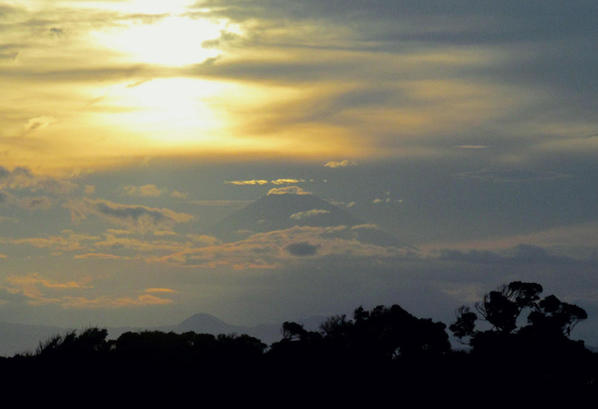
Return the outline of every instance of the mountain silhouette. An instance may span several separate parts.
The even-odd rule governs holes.
[[[153,331],[172,332],[179,333],[192,332],[216,335],[221,334],[247,334],[268,343],[279,341],[282,337],[280,323],[265,323],[252,326],[246,326],[229,324],[210,314],[202,313],[197,313],[177,324],[171,325],[139,327],[130,326],[124,327],[108,327],[109,339],[115,339],[126,332]],[[0,357],[12,356],[17,353],[32,352],[38,347],[39,343],[57,335],[63,335],[73,329],[50,326],[15,324],[0,322]],[[312,316],[308,318],[297,320],[310,330],[316,330],[326,318],[325,316]]]
[[[223,334],[236,333],[240,333],[246,329],[243,327],[229,324],[209,314],[202,313],[198,313],[186,319],[174,327],[173,330],[181,333],[191,331],[199,333]]]
[[[233,241],[243,239],[253,234],[287,229],[297,226],[328,227],[337,226],[345,226],[345,229],[334,233],[336,237],[347,239],[354,239],[366,243],[384,246],[390,246],[409,247],[402,243],[393,235],[355,216],[349,212],[313,194],[270,194],[261,198],[218,222],[212,229],[212,234],[226,241]]]
[[[162,327],[161,330],[166,330],[178,333],[183,333],[191,331],[198,333],[206,333],[215,335],[222,334],[246,334],[257,338],[267,343],[279,341],[282,337],[280,324],[261,324],[253,326],[246,326],[229,324],[212,315],[204,313],[198,313],[186,319],[177,325],[170,327]],[[307,318],[299,320],[308,330],[316,330],[326,318],[325,316],[312,316]]]

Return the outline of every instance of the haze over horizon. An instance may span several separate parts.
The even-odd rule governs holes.
[[[210,313],[232,324],[246,325],[349,312],[359,305],[399,304],[412,313],[450,322],[458,305],[475,301],[489,289],[516,280],[541,282],[546,291],[585,308],[591,317],[576,329],[577,335],[598,346],[598,110],[597,1],[377,0],[94,0],[0,0],[0,251],[0,322],[72,327],[89,325],[152,326],[177,323],[198,312]]]

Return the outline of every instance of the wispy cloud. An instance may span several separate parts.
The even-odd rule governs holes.
[[[146,293],[155,293],[160,294],[160,293],[164,294],[165,293],[170,294],[175,293],[178,291],[168,288],[148,288],[143,291]]]
[[[124,193],[129,196],[138,197],[158,197],[162,195],[165,191],[164,189],[159,189],[156,185],[150,184],[140,186],[132,186],[130,185],[123,188]]]
[[[82,199],[82,200],[68,202],[64,206],[71,211],[72,218],[76,221],[84,219],[91,215],[98,217],[110,223],[128,228],[137,231],[143,232],[159,230],[168,230],[172,228],[177,224],[186,223],[192,220],[193,216],[185,213],[181,213],[165,208],[153,208],[141,205],[134,205],[120,204],[105,200]]]
[[[137,307],[158,306],[171,304],[174,302],[172,299],[159,297],[152,294],[143,294],[135,296],[116,297],[112,296],[86,297],[78,297],[74,296],[68,297],[62,297],[55,302],[65,308],[80,309],[111,309]]]
[[[299,195],[308,195],[312,193],[307,191],[298,186],[287,186],[285,187],[277,188],[273,188],[268,191],[268,195],[284,195],[288,194]]]
[[[29,119],[25,125],[25,132],[29,133],[38,130],[43,129],[47,127],[56,121],[55,118],[47,116],[42,116]]]
[[[281,178],[279,179],[271,180],[271,183],[275,185],[295,184],[305,182],[305,180],[303,179],[282,178]]]
[[[548,170],[529,169],[524,168],[520,169],[516,168],[485,168],[483,169],[460,173],[455,176],[466,179],[474,179],[491,182],[515,183],[518,182],[528,182],[542,180],[552,180],[568,178],[568,175],[559,172]]]
[[[300,220],[313,217],[316,216],[328,214],[331,212],[329,210],[319,209],[310,209],[312,210],[303,211],[294,213],[290,215],[290,219],[296,220]]]
[[[231,268],[236,270],[277,269],[289,261],[289,256],[307,255],[321,257],[350,254],[354,256],[365,257],[401,257],[407,254],[407,249],[390,246],[380,246],[359,242],[345,226],[320,227],[306,226],[295,226],[293,228],[252,235],[246,239],[228,243],[223,243],[198,247],[190,246],[182,251],[156,257],[150,257],[145,260],[151,263],[166,263],[189,267],[218,268]]]
[[[240,186],[261,186],[269,184],[278,185],[284,185],[302,183],[306,181],[304,179],[284,178],[281,178],[272,180],[260,179],[242,180],[228,181],[224,183]]]
[[[176,190],[172,190],[174,191],[171,191],[170,195],[172,198],[181,199],[186,199],[188,196],[188,194],[189,193]]]
[[[45,192],[58,195],[64,195],[77,189],[78,185],[68,178],[56,178],[44,175],[38,175],[34,173],[27,167],[16,167],[11,170],[4,167],[0,166],[0,189],[25,190],[32,192],[44,191]]]
[[[269,182],[268,180],[258,179],[254,179],[250,180],[244,180],[228,181],[224,183],[240,186],[253,186],[257,185],[259,186],[268,184]]]
[[[356,166],[356,162],[351,161],[347,160],[342,160],[340,161],[330,161],[325,163],[323,167],[334,168],[342,168],[352,166]]]
[[[466,150],[480,150],[487,149],[490,147],[486,145],[457,145],[456,148]]]
[[[100,239],[100,236],[77,233],[71,230],[63,230],[60,235],[51,235],[38,237],[16,238],[6,238],[0,237],[0,243],[15,245],[27,245],[38,248],[47,249],[51,249],[58,252],[71,252],[81,250],[88,248],[90,244]]]

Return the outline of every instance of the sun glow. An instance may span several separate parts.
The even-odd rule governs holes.
[[[105,102],[110,105],[123,107],[123,111],[117,115],[111,114],[105,118],[107,122],[115,121],[114,126],[141,136],[151,145],[171,146],[205,144],[215,140],[218,136],[218,132],[227,122],[226,113],[211,108],[210,101],[227,90],[230,86],[224,83],[185,78],[170,78],[153,80],[136,84],[114,86],[109,92]]]
[[[131,22],[124,27],[114,28],[108,31],[96,32],[95,37],[102,46],[119,52],[124,60],[129,62],[154,64],[166,66],[179,66],[200,63],[210,58],[218,57],[222,52],[215,48],[205,46],[206,42],[217,40],[224,32],[236,30],[223,20],[217,21],[203,18],[195,19],[177,16],[169,16],[147,24]]]
[[[92,9],[112,10],[124,13],[160,14],[165,13],[182,13],[188,10],[188,7],[196,3],[196,0],[131,0],[109,1],[90,1],[70,0],[56,0],[56,2],[68,3],[72,7]]]

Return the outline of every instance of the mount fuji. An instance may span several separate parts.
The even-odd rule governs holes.
[[[226,241],[233,241],[243,239],[253,234],[287,229],[297,226],[327,227],[340,226],[346,226],[345,230],[339,235],[347,239],[355,239],[361,242],[382,246],[410,247],[401,242],[392,234],[364,221],[345,210],[315,195],[306,193],[298,190],[302,193],[269,194],[261,198],[217,223],[212,230],[212,234]]]

